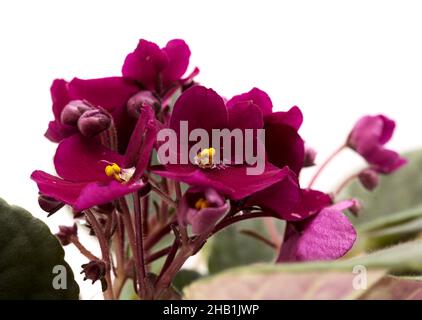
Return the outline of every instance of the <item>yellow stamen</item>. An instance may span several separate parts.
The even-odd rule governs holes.
[[[213,160],[214,154],[215,156],[216,151],[215,149],[211,147],[212,148],[206,148],[199,152],[195,158],[195,160],[196,164],[202,168],[212,168],[214,165]]]
[[[106,166],[105,170],[105,174],[110,177],[112,177],[119,182],[121,182],[123,181],[120,176],[121,170],[121,168],[115,163]]]
[[[195,204],[195,208],[198,210],[199,210],[209,207],[209,205],[208,201],[203,198],[201,198],[197,200]]]

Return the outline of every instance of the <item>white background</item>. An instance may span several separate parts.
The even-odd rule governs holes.
[[[197,80],[226,96],[244,92],[255,86],[268,92],[278,110],[284,110],[297,104],[305,114],[305,121],[301,132],[306,141],[319,151],[319,161],[343,142],[355,120],[363,114],[381,112],[397,120],[398,126],[391,146],[401,151],[421,146],[422,66],[422,3],[418,1],[297,1],[155,1],[76,1],[0,1],[0,196],[13,204],[19,204],[48,223],[54,233],[58,225],[71,223],[63,211],[48,219],[37,205],[37,187],[28,177],[34,169],[52,170],[52,157],[56,146],[43,137],[48,121],[52,118],[49,88],[53,78],[90,78],[119,75],[125,55],[134,49],[140,37],[165,45],[170,38],[184,38],[192,50],[191,65],[200,67],[201,72]],[[361,163],[359,157],[347,152],[332,165],[317,185],[325,190],[337,183],[339,178]],[[85,282],[81,288],[85,299],[98,298],[100,289]],[[77,272],[84,261],[74,249],[66,249],[66,254]],[[308,179],[310,173],[305,173],[303,179]]]

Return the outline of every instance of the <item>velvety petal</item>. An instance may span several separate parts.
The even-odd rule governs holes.
[[[370,153],[363,155],[365,159],[370,165],[373,169],[380,173],[387,174],[391,173],[397,170],[407,163],[407,160],[399,155],[397,152],[383,148],[378,146],[373,149]]]
[[[119,107],[125,106],[129,98],[139,90],[138,86],[126,79],[121,77],[108,77],[110,78],[105,78],[84,80],[75,78],[69,83],[69,94],[72,100],[86,100],[90,103],[96,106],[99,106],[111,112]]]
[[[161,167],[152,168],[152,172],[158,175],[186,183],[191,185],[214,188],[218,192],[231,198],[231,199],[238,200],[268,187],[284,179],[288,172],[288,168],[279,169],[267,163],[263,173],[259,175],[248,175],[246,171],[248,167],[244,166],[227,167],[224,169],[204,170],[191,165],[167,165],[164,169]]]
[[[58,147],[54,159],[55,168],[59,176],[66,180],[78,182],[105,181],[111,180],[106,176],[104,170],[107,165],[106,161],[110,163],[116,163],[121,166],[122,166],[124,160],[122,156],[104,147],[93,139],[89,139],[77,134],[63,140]]]
[[[383,121],[383,129],[381,135],[379,139],[379,143],[382,144],[382,145],[387,143],[391,138],[394,132],[395,128],[395,122],[387,117],[383,115],[379,115],[378,117]]]
[[[207,231],[215,225],[227,212],[230,206],[227,203],[219,207],[210,207],[203,209],[199,210],[189,210],[187,216],[187,220],[192,226],[192,232],[195,234],[200,234]]]
[[[302,220],[311,216],[315,214],[324,208],[329,206],[332,204],[332,200],[330,196],[322,192],[316,190],[308,189],[301,189],[300,200],[296,208],[292,211],[287,220],[293,221],[297,221]],[[343,210],[342,208],[337,210]]]
[[[73,205],[77,200],[81,191],[88,183],[79,183],[67,181],[57,177],[49,174],[42,171],[34,171],[31,176],[31,179],[35,181],[37,184],[40,192],[45,195],[61,201],[69,205]]]
[[[214,129],[220,129],[227,128],[228,120],[227,110],[223,100],[214,90],[206,88],[202,86],[194,86],[183,93],[177,100],[174,107],[170,121],[170,128],[174,130],[179,136],[180,128],[180,121],[188,121],[189,132],[195,129],[200,128],[206,130],[210,135],[213,128]]]
[[[246,101],[237,103],[228,108],[228,128],[231,130],[238,128],[241,129],[263,129],[264,125],[263,117],[262,112],[259,107],[250,101]]]
[[[124,77],[130,78],[139,82],[147,89],[154,90],[157,84],[160,72],[164,70],[169,62],[166,54],[154,43],[141,39],[136,49],[126,57],[124,64],[122,68],[122,73]]]
[[[359,153],[363,155],[371,152],[373,148],[380,144],[380,141],[383,134],[384,121],[380,117],[376,116],[364,116],[356,123],[348,138],[348,145],[355,149]]]
[[[89,183],[82,189],[80,195],[72,207],[77,211],[81,211],[89,208],[95,206],[105,204],[112,201],[137,191],[141,190],[143,188],[147,188],[146,184],[139,180],[137,182],[124,184],[118,182],[114,180],[105,183],[97,182]]]
[[[234,96],[227,103],[227,107],[231,107],[235,104],[241,102],[250,101],[261,109],[263,115],[265,116],[271,114],[273,106],[270,98],[267,93],[257,88],[252,88],[249,92]]]
[[[265,121],[266,125],[273,125],[278,124],[292,126],[290,127],[294,128],[297,132],[302,124],[303,120],[303,116],[301,111],[297,106],[293,106],[292,108],[285,112],[275,112],[265,116]]]
[[[68,82],[62,79],[58,79],[54,80],[50,89],[51,96],[53,105],[52,106],[53,113],[56,120],[60,120],[61,113],[66,104],[71,100],[69,95],[68,88]]]
[[[77,132],[77,128],[64,125],[61,124],[58,120],[54,120],[49,122],[48,128],[44,135],[48,139],[53,142],[59,142],[64,139],[76,133]]]
[[[278,258],[278,262],[304,261],[317,260],[328,260],[340,258],[352,248],[356,238],[356,232],[353,226],[346,216],[341,212],[330,208],[326,208],[316,215],[304,221],[299,228],[294,224],[290,223],[287,228],[285,237],[285,241],[282,246],[280,254]]]
[[[179,39],[173,39],[167,43],[166,47],[162,49],[167,56],[168,60],[167,66],[162,72],[162,80],[165,86],[173,82],[179,80],[183,76],[187,69],[189,64],[189,60],[191,52],[187,44],[183,40]]]
[[[271,211],[277,214],[281,219],[288,220],[297,220],[297,217],[291,214],[298,205],[301,198],[301,191],[295,174],[290,170],[284,179],[274,184],[263,190],[256,193],[249,197],[245,205],[248,206],[252,206],[256,205],[260,207],[265,211]]]
[[[265,126],[265,146],[268,158],[268,160],[274,165],[280,168],[287,166],[298,175],[300,172],[304,164],[305,154],[305,149],[304,142],[300,136],[294,128],[290,126],[276,123],[272,123]]]
[[[125,155],[125,167],[131,167],[135,166],[138,160],[141,148],[144,141],[146,129],[149,123],[155,124],[155,117],[154,112],[150,106],[143,106],[139,117],[130,139]]]

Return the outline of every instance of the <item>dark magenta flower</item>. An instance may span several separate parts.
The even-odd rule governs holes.
[[[385,148],[384,146],[392,137],[395,127],[395,122],[383,115],[377,115],[375,116],[364,116],[356,123],[348,138],[347,145],[361,155],[369,164],[371,168],[380,173],[387,174],[395,171],[408,162],[396,152]]]
[[[191,225],[193,234],[200,234],[207,231],[210,231],[219,220],[228,212],[229,206],[224,197],[217,193],[213,188],[190,187],[185,193],[180,202],[178,210],[178,220],[184,225]]]
[[[216,150],[211,146],[209,149],[201,151],[197,156],[202,160],[203,152],[207,151],[206,159],[208,164],[200,162],[196,164],[191,163],[181,164],[181,157],[179,148],[173,152],[177,153],[177,164],[167,164],[163,167],[157,167],[153,170],[156,174],[192,185],[213,188],[218,192],[235,200],[241,199],[287,178],[289,171],[288,167],[278,168],[266,160],[262,174],[254,175],[247,174],[248,165],[244,163],[222,166],[215,165],[213,155]],[[174,130],[180,140],[181,122],[185,120],[188,124],[188,136],[195,129],[204,129],[211,138],[213,129],[263,129],[262,111],[252,102],[245,102],[236,103],[230,106],[226,106],[223,99],[214,91],[201,86],[194,86],[183,93],[176,102],[170,120],[170,129]]]
[[[176,39],[170,40],[164,48],[160,48],[154,43],[141,39],[138,44],[135,50],[126,57],[122,70],[123,76],[139,83],[143,89],[154,91],[160,95],[164,94],[172,87],[181,87],[186,81],[181,80],[188,67],[191,52],[187,44],[182,39]],[[198,73],[197,68],[187,80],[191,80],[191,78]]]
[[[265,189],[255,193],[248,198],[246,202],[246,206],[259,205],[263,210],[275,212],[280,218],[289,221],[295,221],[304,219],[314,214],[331,203],[331,198],[327,195],[321,192],[312,190],[301,190],[299,186],[298,176],[301,170],[305,165],[305,152],[304,141],[299,135],[298,131],[303,121],[303,117],[299,108],[295,106],[289,110],[284,112],[272,112],[273,106],[272,102],[268,95],[263,91],[257,88],[254,88],[248,92],[234,97],[227,102],[227,106],[232,106],[238,103],[244,103],[248,101],[258,106],[264,117],[265,139],[265,150],[270,163],[280,168],[289,167],[288,177],[282,181],[276,183]]]
[[[78,229],[76,223],[75,223],[71,226],[59,226],[59,232],[55,234],[56,236],[59,240],[62,245],[65,246],[71,243],[71,237],[76,237],[77,235],[77,231]]]
[[[304,220],[295,222],[288,222],[282,247],[277,262],[307,261],[314,260],[328,260],[340,258],[351,249],[356,239],[356,232],[353,226],[347,217],[341,212],[355,205],[355,200],[347,200],[324,208],[317,213]]]
[[[155,140],[157,130],[152,110],[146,109],[143,117],[139,119],[126,152],[124,156],[105,147],[93,138],[88,138],[78,134],[72,136],[61,141],[57,149],[54,159],[55,168],[59,177],[54,176],[42,171],[34,171],[31,176],[38,186],[40,193],[56,200],[72,206],[74,210],[81,211],[91,207],[104,204],[139,190],[147,192],[149,185],[142,179],[144,172],[148,165],[151,153]]]

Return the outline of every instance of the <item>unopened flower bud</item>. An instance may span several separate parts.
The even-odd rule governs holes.
[[[353,204],[349,209],[352,214],[357,217],[358,216],[360,211],[362,210],[362,206],[359,200],[355,199],[353,199]]]
[[[59,231],[56,235],[56,236],[60,241],[63,246],[65,246],[71,243],[71,237],[74,236],[76,237],[77,235],[77,225],[75,224],[72,226],[59,226]]]
[[[38,201],[40,208],[49,214],[47,215],[49,216],[53,214],[59,210],[64,206],[64,203],[53,198],[45,195],[43,194],[39,194]]]
[[[156,97],[149,91],[140,91],[129,99],[127,103],[127,110],[129,115],[135,118],[139,118],[140,114],[142,113],[142,109],[148,106],[148,107],[152,108],[156,113],[160,108],[160,103]]]
[[[315,150],[313,148],[307,147],[309,148],[306,148],[305,152],[304,167],[310,167],[315,165],[316,154],[317,154]]]
[[[92,283],[94,283],[98,280],[100,280],[104,278],[106,271],[106,265],[103,261],[99,260],[93,260],[88,263],[82,265],[82,269],[81,274],[84,274],[84,280],[88,279],[92,281]]]
[[[96,135],[109,128],[111,124],[110,116],[100,110],[91,110],[82,114],[77,123],[78,129],[83,135],[88,137],[92,137]]]
[[[375,170],[371,169],[368,168],[361,171],[358,176],[359,180],[364,187],[366,189],[370,191],[374,190],[378,185],[379,183],[379,175]]]
[[[66,105],[62,111],[61,116],[61,122],[66,125],[75,126],[77,123],[82,114],[86,112],[87,111],[91,110],[91,107],[84,102],[80,100],[75,100],[71,101]]]

